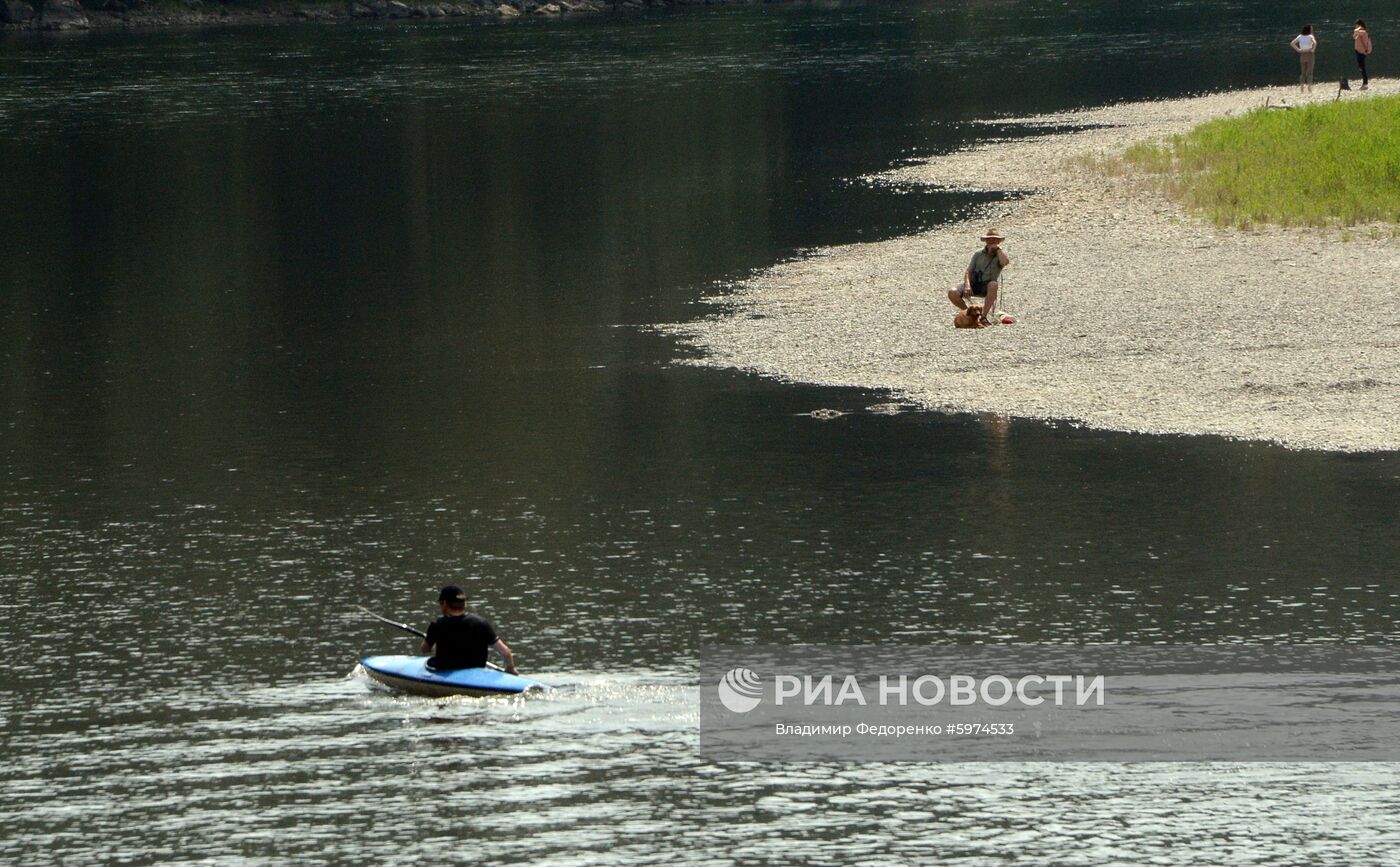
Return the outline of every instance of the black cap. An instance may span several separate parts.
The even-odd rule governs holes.
[[[466,595],[463,589],[455,585],[446,585],[440,592],[438,602],[457,603],[465,604],[466,600]]]

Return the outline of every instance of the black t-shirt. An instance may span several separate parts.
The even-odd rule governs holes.
[[[490,621],[475,615],[463,614],[454,616],[443,616],[431,624],[427,631],[427,639],[434,647],[435,655],[427,662],[430,667],[445,670],[485,666],[489,647],[498,640]]]

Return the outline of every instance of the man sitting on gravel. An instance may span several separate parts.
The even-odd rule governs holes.
[[[958,309],[967,310],[967,297],[985,298],[981,323],[990,324],[989,316],[995,307],[999,285],[998,280],[1001,271],[1010,264],[1008,256],[999,246],[1006,238],[995,228],[988,230],[981,238],[985,246],[974,254],[965,273],[963,283],[949,290],[948,298]]]

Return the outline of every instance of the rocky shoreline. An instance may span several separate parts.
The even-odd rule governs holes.
[[[467,17],[505,19],[527,16],[557,16],[635,11],[657,7],[706,5],[737,0],[470,0],[466,2],[432,2],[393,0],[351,0],[324,2],[269,2],[246,5],[191,0],[0,0],[0,31],[66,31],[114,28],[142,28],[360,19],[396,20]]]
[[[1046,127],[1045,135],[1011,140],[1000,139],[889,172],[877,179],[963,190],[1022,191],[1022,197],[997,204],[987,218],[881,242],[829,248],[768,270],[712,300],[724,313],[664,328],[702,352],[691,364],[741,369],[788,381],[887,390],[894,398],[931,409],[1070,421],[1096,428],[1156,434],[1204,434],[1281,444],[1290,448],[1347,452],[1400,451],[1400,299],[1386,275],[1400,273],[1400,229],[1390,224],[1328,229],[1226,229],[1209,224],[1130,176],[1108,176],[1099,166],[1135,142],[1159,140],[1208,120],[1260,107],[1298,104],[1296,88],[1283,87],[1115,105],[1036,118],[1005,118],[996,123]],[[1008,236],[1004,304],[1017,321],[979,331],[954,329],[946,289],[957,281],[988,221]],[[1400,80],[1373,80],[1370,94],[1351,94],[1348,99],[1400,93]],[[1337,94],[1322,91],[1310,100],[1331,101]]]

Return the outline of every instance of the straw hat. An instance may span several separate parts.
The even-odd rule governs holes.
[[[979,238],[984,241],[993,240],[1001,241],[1005,240],[1005,236],[1000,233],[998,229],[994,228],[990,228]]]

